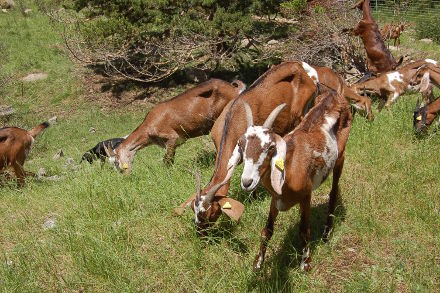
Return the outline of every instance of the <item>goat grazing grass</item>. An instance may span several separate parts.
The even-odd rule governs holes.
[[[314,194],[312,210],[312,271],[304,274],[298,266],[301,260],[298,206],[278,216],[276,231],[268,247],[265,264],[259,273],[252,272],[252,260],[258,249],[260,234],[269,210],[270,195],[260,188],[256,200],[240,190],[239,182],[240,169],[235,171],[229,195],[245,203],[245,212],[240,222],[235,223],[223,217],[212,228],[205,239],[198,238],[193,223],[193,213],[188,211],[181,217],[175,217],[171,211],[196,190],[196,183],[191,171],[199,168],[203,184],[209,181],[214,169],[215,149],[208,136],[190,140],[177,149],[174,166],[167,167],[162,163],[163,149],[154,145],[138,152],[130,176],[122,176],[107,165],[78,163],[83,153],[99,141],[128,134],[141,122],[146,112],[142,110],[125,113],[101,109],[99,104],[87,99],[75,66],[57,46],[62,43],[45,16],[35,11],[25,18],[14,10],[0,16],[0,42],[7,49],[2,61],[4,73],[17,76],[2,90],[3,95],[0,101],[16,108],[16,113],[8,123],[29,129],[54,114],[59,114],[58,122],[37,138],[25,166],[26,170],[36,172],[43,166],[48,176],[58,175],[58,181],[28,179],[25,188],[17,189],[15,182],[0,188],[0,290],[6,292],[195,292],[287,292],[332,291],[336,292],[437,291],[440,286],[440,135],[433,124],[427,137],[419,139],[413,135],[412,115],[417,96],[404,96],[391,106],[392,116],[388,111],[377,112],[377,103],[373,105],[375,120],[371,122],[356,114],[346,151],[346,160],[340,183],[341,196],[336,209],[334,230],[328,244],[320,240],[325,223],[331,180],[327,180]],[[35,71],[47,72],[50,76],[45,80],[23,85],[18,78]],[[58,149],[63,149],[64,157],[52,159]],[[402,39],[402,47],[412,46],[412,42]],[[95,133],[88,132],[91,127],[96,129]],[[77,163],[67,162],[70,157]]]

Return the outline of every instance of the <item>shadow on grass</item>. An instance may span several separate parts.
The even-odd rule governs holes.
[[[277,230],[275,225],[275,233],[286,233],[281,246],[274,255],[266,255],[266,259],[261,272],[256,273],[254,277],[248,282],[248,291],[261,290],[275,292],[283,291],[288,292],[293,292],[294,288],[291,287],[289,272],[292,267],[299,270],[302,254],[302,250],[301,241],[299,235],[299,221],[286,232]],[[313,268],[313,255],[316,248],[322,242],[321,238],[326,223],[328,207],[328,203],[323,203],[311,208],[311,244],[312,270]],[[344,220],[346,211],[341,198],[339,196],[335,214],[335,225]],[[253,251],[257,252],[259,242]],[[264,288],[260,288],[263,284]]]

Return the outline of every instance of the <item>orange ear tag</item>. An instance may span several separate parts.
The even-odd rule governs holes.
[[[122,168],[124,169],[128,169],[128,163],[123,163]]]

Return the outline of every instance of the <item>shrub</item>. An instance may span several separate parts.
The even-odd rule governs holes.
[[[416,19],[416,30],[418,38],[429,38],[438,43],[440,43],[440,17],[439,19],[440,11],[440,6],[433,8],[429,13],[421,15]]]

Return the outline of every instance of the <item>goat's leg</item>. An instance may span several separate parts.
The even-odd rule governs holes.
[[[18,162],[14,162],[12,165],[15,174],[17,178],[18,187],[20,187],[24,186],[25,182],[25,174],[23,166],[21,166]]]
[[[310,202],[311,194],[304,200],[300,204],[300,209],[301,217],[299,231],[300,229],[300,236],[302,243],[303,250],[302,251],[302,259],[300,267],[304,271],[308,271],[311,269],[310,244]]]
[[[279,212],[277,208],[276,209],[275,199],[272,197],[269,214],[268,217],[266,224],[261,233],[261,241],[259,251],[255,258],[254,262],[253,267],[255,271],[260,270],[263,263],[266,251],[267,245],[273,234],[274,223]]]
[[[165,144],[166,149],[166,153],[163,159],[163,161],[166,165],[170,165],[174,163],[175,150],[177,145],[177,141],[179,137],[177,135],[168,139]]]
[[[343,153],[339,159],[336,162],[335,166],[333,170],[333,175],[332,188],[329,195],[329,205],[328,210],[327,223],[324,229],[322,238],[324,242],[327,242],[330,234],[332,230],[334,219],[334,213],[339,193],[339,185],[338,187],[340,176],[341,176],[345,158]]]

